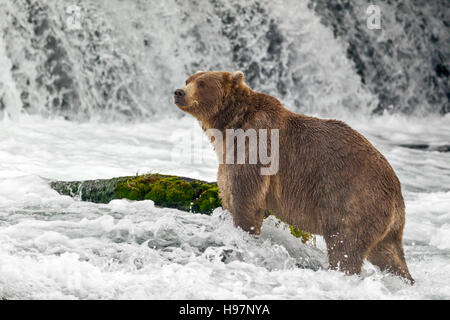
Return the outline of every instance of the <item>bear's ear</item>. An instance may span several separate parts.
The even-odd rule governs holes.
[[[239,84],[243,82],[244,82],[245,78],[244,73],[241,71],[236,71],[236,72],[232,74],[232,81],[237,84]]]

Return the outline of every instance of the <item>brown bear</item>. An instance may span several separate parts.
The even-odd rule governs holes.
[[[196,72],[188,78],[184,87],[175,91],[175,104],[182,110],[192,115],[199,120],[204,130],[222,133],[225,142],[218,141],[217,134],[209,135],[219,158],[218,182],[223,208],[231,212],[235,225],[253,234],[259,234],[266,212],[270,211],[287,223],[314,234],[322,235],[326,243],[330,268],[344,271],[348,274],[360,274],[365,257],[383,271],[389,271],[414,283],[406,265],[402,243],[402,237],[405,220],[405,207],[400,183],[394,171],[384,156],[364,137],[342,121],[321,119],[291,112],[272,96],[254,91],[245,83],[243,72]],[[268,143],[268,151],[279,158],[277,171],[272,174],[261,174],[260,169],[268,163],[249,163],[249,154],[254,146],[245,143],[245,163],[224,161],[226,154],[235,151],[234,140],[240,138],[227,136],[227,132],[232,129],[277,131],[279,150],[271,149],[274,141]],[[226,139],[233,140],[231,145]]]

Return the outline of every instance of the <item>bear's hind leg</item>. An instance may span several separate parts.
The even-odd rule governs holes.
[[[342,232],[335,232],[337,233],[327,234],[324,235],[327,247],[329,264],[329,269],[342,271],[349,275],[360,274],[362,266],[370,245],[357,240],[359,238]]]
[[[342,209],[338,211],[336,207],[334,209],[322,210],[321,221],[324,239],[326,243],[328,252],[329,268],[333,270],[338,270],[344,272],[349,275],[360,274],[364,260],[367,256],[370,250],[374,245],[383,235],[385,227],[380,225],[378,228],[372,228],[368,231],[364,224],[368,222],[363,220],[359,217],[354,215],[352,212],[358,210],[355,208],[350,211]]]
[[[402,244],[401,236],[399,232],[389,232],[370,252],[368,256],[368,260],[373,264],[379,267],[381,271],[387,271],[404,278],[408,280],[411,285],[415,282],[409,272],[405,259]]]

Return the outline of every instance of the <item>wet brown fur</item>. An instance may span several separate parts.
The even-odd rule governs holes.
[[[251,233],[260,234],[265,210],[273,211],[282,220],[305,231],[323,236],[326,242],[330,268],[341,270],[349,274],[359,274],[365,257],[383,271],[388,271],[414,282],[406,265],[402,243],[402,235],[405,222],[405,209],[400,183],[393,169],[383,155],[363,136],[341,121],[320,119],[290,112],[274,97],[251,90],[245,83],[242,72],[199,72],[188,78],[185,102],[179,108],[191,114],[199,120],[204,130],[214,128],[222,131],[225,139],[225,129],[279,129],[280,138],[279,147],[279,170],[275,175],[264,176],[259,173],[260,165],[219,164],[218,181],[223,207],[232,213],[234,224]]]

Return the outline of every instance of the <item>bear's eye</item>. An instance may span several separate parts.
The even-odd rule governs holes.
[[[199,81],[198,83],[198,87],[200,88],[204,88],[206,85],[203,81]]]

